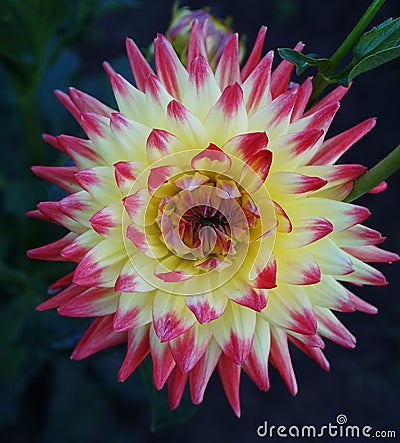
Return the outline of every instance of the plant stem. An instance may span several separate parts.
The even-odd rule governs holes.
[[[400,168],[400,145],[398,145],[392,152],[370,170],[356,180],[352,191],[344,201],[350,202],[362,196],[393,174]]]
[[[347,37],[333,55],[329,58],[329,68],[324,72],[319,72],[313,81],[313,92],[309,101],[309,106],[316,101],[316,100],[330,83],[329,76],[356,44],[367,27],[379,10],[382,7],[386,0],[374,0],[362,17]]]

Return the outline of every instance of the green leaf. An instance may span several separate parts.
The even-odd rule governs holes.
[[[279,55],[284,59],[292,63],[296,66],[296,71],[297,75],[301,75],[305,70],[311,67],[318,67],[319,71],[324,72],[329,68],[330,63],[329,59],[325,58],[320,58],[315,54],[311,54],[305,55],[299,52],[289,48],[279,48],[278,51]]]
[[[363,73],[367,72],[396,58],[400,56],[400,46],[398,47],[392,48],[381,51],[367,57],[359,62],[345,77],[339,78],[337,80],[340,84],[347,87],[352,80],[359,75]]]
[[[356,60],[378,52],[398,46],[400,42],[400,17],[394,20],[390,18],[378,26],[363,35],[355,46],[353,53]]]
[[[176,410],[172,411],[169,409],[167,393],[165,389],[159,391],[155,388],[152,375],[152,365],[151,358],[147,357],[142,363],[140,367],[142,376],[147,390],[152,411],[152,418],[151,431],[154,432],[164,428],[184,423],[190,419],[196,413],[197,409],[188,398],[184,395],[180,406]]]

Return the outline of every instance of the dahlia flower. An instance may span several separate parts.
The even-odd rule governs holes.
[[[75,166],[33,166],[34,173],[66,190],[69,195],[57,201],[42,202],[28,215],[62,225],[70,232],[56,242],[28,251],[29,258],[78,263],[74,271],[49,287],[53,297],[38,306],[38,310],[57,308],[60,315],[75,317],[96,317],[72,353],[72,359],[82,359],[108,347],[127,342],[126,355],[117,378],[123,382],[149,353],[152,359],[155,388],[160,389],[167,383],[170,407],[177,408],[187,382],[193,403],[201,403],[210,377],[216,368],[228,399],[236,415],[240,415],[239,386],[242,369],[262,391],[269,389],[268,362],[277,368],[292,395],[298,391],[289,350],[289,341],[327,370],[330,366],[323,353],[324,337],[344,347],[354,348],[356,340],[332,311],[376,313],[377,309],[354,295],[343,283],[387,285],[384,275],[365,262],[393,262],[399,256],[376,247],[384,240],[380,233],[361,224],[370,214],[367,208],[343,202],[356,179],[367,170],[361,164],[335,164],[344,152],[375,126],[375,119],[367,120],[329,139],[325,137],[347,88],[338,87],[310,109],[305,109],[313,87],[309,77],[300,86],[289,82],[293,65],[283,60],[272,73],[273,51],[261,56],[266,30],[262,27],[244,68],[239,67],[237,33],[229,38],[214,73],[207,57],[206,28],[196,20],[191,31],[186,67],[182,64],[169,41],[161,34],[154,41],[156,73],[152,70],[134,42],[127,38],[127,51],[136,87],[104,63],[119,109],[115,110],[73,87],[66,94],[56,90],[56,95],[82,126],[89,139],[45,135],[45,140],[71,158]]]

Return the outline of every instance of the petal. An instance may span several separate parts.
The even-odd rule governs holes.
[[[217,367],[219,376],[224,390],[228,400],[235,414],[239,418],[240,416],[240,400],[239,396],[240,378],[241,366],[232,362],[225,354],[221,354]]]
[[[88,251],[96,245],[102,239],[99,235],[91,230],[88,230],[80,235],[70,243],[63,248],[61,252],[61,256],[66,260],[69,261],[77,262],[81,261]]]
[[[208,113],[204,124],[208,132],[210,141],[220,147],[229,139],[236,135],[247,132],[248,126],[247,115],[244,101],[242,87],[237,83],[226,87],[218,100]]]
[[[296,100],[292,113],[291,118],[291,123],[301,118],[307,105],[312,92],[312,78],[308,77],[303,83],[300,87],[297,93]]]
[[[269,323],[275,324],[282,328],[301,334],[308,335],[315,335],[317,328],[317,324],[312,305],[305,291],[301,287],[297,287],[290,285],[280,284],[277,288],[269,292],[269,299],[267,308],[261,314]]]
[[[351,274],[354,270],[353,263],[349,255],[344,252],[329,238],[324,238],[319,241],[309,246],[305,249],[311,253],[318,264],[323,274],[334,275],[346,275]]]
[[[339,102],[328,105],[324,107],[312,114],[306,117],[300,119],[290,125],[290,132],[296,132],[303,131],[307,129],[315,129],[322,130],[326,133],[331,124],[334,117],[340,106]]]
[[[344,153],[366,134],[376,125],[376,118],[371,118],[325,141],[319,150],[310,161],[309,164],[316,165],[327,165],[335,163]]]
[[[187,307],[183,298],[175,295],[171,295],[165,292],[157,291],[153,306],[153,322],[155,331],[161,342],[172,340],[190,329],[196,321],[195,317]]]
[[[155,266],[154,260],[146,259],[150,262],[145,262],[146,257],[142,255],[140,258],[141,262],[140,273],[135,268],[132,263],[136,261],[134,257],[131,256],[129,260],[125,264],[119,274],[117,279],[115,283],[115,290],[129,293],[134,292],[144,292],[153,291],[155,288],[144,279],[141,275],[146,275],[147,269],[146,269],[148,264]],[[151,272],[154,273],[154,270]]]
[[[85,140],[78,138],[66,135],[61,135],[56,138],[58,142],[65,152],[73,161],[80,169],[84,169],[88,167],[102,165],[106,163],[105,159],[102,157],[100,153],[95,150],[95,146],[93,144],[90,140]]]
[[[157,72],[158,76],[163,83],[166,89],[172,96],[178,100],[182,99],[183,92],[187,84],[188,74],[178,57],[169,40],[161,34],[157,34],[157,37],[154,41],[154,54]]]
[[[205,352],[199,361],[190,372],[190,387],[192,402],[197,405],[201,403],[203,400],[205,389],[221,355],[221,350],[214,340],[212,338]]]
[[[269,324],[258,317],[257,321],[253,343],[249,356],[242,364],[243,368],[260,390],[267,391],[270,386],[268,372],[268,360],[270,349],[270,331]]]
[[[368,262],[386,262],[391,263],[399,260],[400,258],[398,254],[375,247],[377,246],[369,245],[371,246],[353,247],[343,247],[342,249],[351,255],[363,261]]]
[[[74,283],[84,286],[113,287],[118,276],[123,266],[127,259],[127,253],[124,247],[123,243],[116,242],[111,240],[105,239],[99,243],[88,252],[80,262],[75,270],[74,279]]]
[[[328,181],[320,177],[304,175],[294,172],[277,172],[269,175],[268,180],[268,188],[272,194],[272,198],[274,198],[274,194],[301,194],[318,190],[327,184]]]
[[[174,152],[178,152],[184,149],[183,143],[174,135],[169,132],[159,129],[153,129],[149,135],[146,144],[147,157],[149,162],[152,163],[165,157],[169,155]]]
[[[356,339],[343,325],[328,308],[316,307],[314,309],[317,317],[318,325],[318,333],[323,336],[345,348],[354,348],[356,344]]]
[[[111,108],[105,105],[93,97],[75,88],[70,87],[68,90],[68,94],[75,106],[79,109],[80,113],[88,112],[92,112],[108,117],[115,111]]]
[[[303,219],[295,220],[292,232],[279,236],[277,241],[277,245],[282,248],[298,248],[313,243],[329,234],[333,231],[333,225],[328,220],[321,218],[307,218]]]
[[[61,251],[67,246],[74,240],[76,239],[78,235],[74,233],[68,233],[67,235],[60,239],[47,245],[32,249],[28,250],[27,253],[28,258],[32,259],[36,259],[50,261],[65,261],[64,257],[61,255]]]
[[[308,346],[303,343],[299,340],[291,335],[288,335],[289,340],[304,353],[307,355],[318,364],[326,371],[329,371],[330,365],[328,361],[324,355],[321,349],[313,347]]]
[[[198,55],[191,63],[189,69],[189,82],[184,97],[183,102],[185,106],[201,120],[204,120],[205,117],[210,108],[215,104],[221,93],[213,73],[209,64],[208,60],[201,55]]]
[[[267,304],[267,297],[265,291],[256,290],[252,288],[249,284],[241,281],[237,279],[232,279],[231,281],[220,288],[221,292],[225,294],[225,296],[239,305],[247,307],[251,309],[259,312],[263,310]]]
[[[73,299],[87,289],[72,283],[65,288],[59,292],[54,296],[40,304],[36,308],[37,311],[42,311],[59,307]]]
[[[137,89],[132,85],[122,76],[114,72],[109,72],[111,86],[120,112],[128,118],[141,123],[145,123],[150,117],[146,111],[145,105],[146,101],[145,94]],[[107,62],[103,65],[109,70]]]
[[[78,172],[78,168],[74,166],[62,167],[37,166],[33,166],[31,169],[33,173],[39,177],[44,179],[60,187],[70,193],[76,192],[80,190],[80,187],[75,178],[75,173]]]
[[[381,233],[373,229],[358,224],[347,229],[343,230],[339,232],[334,232],[331,237],[339,247],[355,247],[367,245],[376,245],[382,243],[386,238],[381,235]]]
[[[333,277],[328,275],[322,275],[320,283],[306,287],[307,296],[308,296],[313,305],[319,306],[343,312],[354,312],[354,307],[349,296],[349,291]]]
[[[211,339],[211,330],[206,326],[201,326],[196,323],[186,332],[169,342],[169,346],[177,366],[182,374],[186,374],[193,369],[205,352]]]
[[[137,87],[142,91],[144,91],[145,83],[149,75],[154,75],[154,73],[139,49],[132,39],[126,38],[126,48],[130,64],[135,80]]]
[[[208,147],[198,154],[194,156],[191,163],[192,168],[201,171],[203,170],[208,171],[212,171],[218,173],[223,174],[229,170],[231,166],[232,162],[229,156],[225,154],[225,152],[216,146],[211,143]]]
[[[292,112],[296,99],[297,91],[296,89],[290,90],[280,95],[274,100],[269,102],[262,108],[252,115],[249,119],[249,131],[266,131],[268,138],[271,140],[288,132]]]
[[[168,343],[162,343],[159,339],[154,330],[152,326],[149,333],[150,335],[150,350],[153,363],[153,377],[155,386],[159,391],[163,387],[165,383],[172,371],[175,366],[175,362],[169,347]]]
[[[223,316],[217,320],[211,325],[214,337],[226,356],[235,363],[239,365],[247,358],[250,352],[254,335],[256,320],[256,313],[250,309],[236,305],[235,303],[229,302]]]
[[[113,315],[107,315],[95,319],[83,336],[75,348],[71,356],[71,359],[78,360],[84,359],[93,354],[102,350],[125,342],[127,338],[126,333],[118,333],[114,331],[112,327]]]
[[[267,26],[261,26],[261,27],[258,33],[256,41],[246,62],[241,72],[241,79],[243,83],[259,63],[261,56],[263,48],[265,37],[267,30]]]
[[[58,314],[71,317],[98,317],[114,313],[116,311],[118,303],[119,295],[112,290],[105,288],[89,288],[73,299],[64,304],[58,309]]]
[[[180,404],[184,391],[188,375],[189,374],[182,374],[180,370],[175,366],[171,374],[168,379],[168,396],[169,406],[171,411],[176,409]]]
[[[212,292],[207,292],[203,294],[194,296],[189,296],[185,297],[185,302],[188,308],[192,311],[196,318],[199,323],[208,323],[222,316],[225,311],[227,303],[227,298],[218,291],[214,291]]]
[[[117,186],[115,179],[113,168],[105,166],[100,166],[82,170],[75,174],[76,179],[81,187],[89,193],[95,200],[104,205],[107,205],[121,199],[121,194]]]
[[[340,231],[348,228],[364,220],[369,217],[370,213],[368,209],[363,207],[342,202],[327,199],[312,197],[298,201],[296,201],[285,207],[285,209],[291,219],[296,218],[296,214],[308,214],[309,217],[321,217],[331,222],[334,227],[334,231]]]
[[[150,350],[149,339],[149,327],[150,326],[147,325],[134,329],[128,332],[128,347],[125,358],[121,367],[118,373],[118,381],[122,382],[126,380],[133,372],[144,359],[148,354]]]
[[[206,37],[205,28],[200,24],[199,20],[194,20],[192,24],[192,28],[191,30],[189,43],[187,53],[187,61],[186,65],[190,68],[192,61],[201,54],[208,61],[208,57],[206,47]]]
[[[60,208],[57,202],[42,202],[37,205],[39,214],[30,213],[25,215],[32,216],[36,218],[40,218],[40,214],[46,218],[43,218],[47,221],[51,221],[65,227],[66,228],[71,231],[79,234],[85,232],[86,227],[77,222],[65,214]]]
[[[209,145],[209,138],[205,129],[201,121],[186,109],[183,105],[173,99],[168,105],[167,110],[167,117],[166,126],[168,131],[176,135],[185,146],[190,149],[191,148],[202,149]]]
[[[271,338],[270,357],[271,362],[279,372],[289,391],[292,395],[296,395],[298,390],[297,383],[292,364],[291,358],[288,347],[287,338],[288,335],[283,331],[270,325]]]
[[[321,272],[317,262],[315,260],[310,253],[307,252],[302,249],[281,250],[276,248],[274,251],[277,262],[277,281],[297,285],[311,285],[319,282],[321,277]]]
[[[271,91],[273,99],[284,93],[288,88],[289,83],[291,75],[294,65],[286,60],[283,60],[277,67],[274,71],[271,78]],[[294,50],[301,52],[305,45],[301,42],[298,42],[295,47]]]
[[[82,191],[70,195],[64,198],[57,203],[58,208],[69,217],[71,218],[81,225],[89,227],[91,226],[89,220],[92,214],[98,211],[101,207],[98,203],[94,201],[92,197],[86,191]]]
[[[247,112],[249,116],[250,116],[271,101],[270,83],[271,73],[271,69],[274,53],[270,51],[252,72],[242,86],[244,94]]]
[[[135,330],[136,328],[140,328],[148,324],[152,321],[152,306],[154,299],[154,294],[145,292],[143,293],[126,293],[124,292],[120,295],[113,323],[113,327],[115,331],[120,332]]]
[[[236,82],[240,82],[239,52],[238,43],[238,34],[234,33],[226,45],[217,66],[215,76],[218,84],[221,90],[225,89],[228,85],[232,85]]]

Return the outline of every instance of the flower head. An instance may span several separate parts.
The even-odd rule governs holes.
[[[60,224],[70,231],[65,237],[49,245],[28,251],[31,258],[77,262],[76,270],[51,286],[53,297],[38,306],[38,310],[57,308],[60,315],[96,318],[71,355],[78,360],[111,346],[127,342],[127,354],[118,375],[123,382],[150,352],[156,389],[161,389],[167,382],[171,409],[177,407],[187,382],[195,405],[201,402],[211,374],[217,368],[224,389],[235,414],[240,415],[239,382],[242,368],[261,390],[269,390],[268,361],[277,368],[292,395],[298,392],[287,343],[293,343],[326,370],[330,367],[322,351],[325,337],[345,347],[354,348],[356,340],[331,311],[376,313],[376,309],[353,294],[343,283],[386,285],[385,277],[365,261],[391,262],[399,257],[376,246],[385,239],[376,231],[360,224],[370,215],[368,209],[342,201],[352,189],[353,180],[366,171],[360,164],[335,164],[339,157],[375,125],[373,118],[327,140],[326,134],[347,88],[338,87],[310,109],[305,109],[312,90],[311,78],[299,86],[288,83],[293,66],[284,60],[272,73],[273,51],[260,58],[266,29],[262,27],[244,68],[239,67],[238,35],[234,33],[226,44],[214,72],[208,60],[206,28],[194,20],[184,68],[168,39],[159,34],[154,43],[156,70],[155,74],[132,40],[127,39],[127,51],[135,80],[136,88],[105,63],[118,106],[119,112],[75,89],[55,93],[83,127],[88,140],[65,135],[45,137],[48,142],[70,156],[76,166],[34,168],[34,173],[60,186],[71,194],[57,202],[43,202],[29,215]]]

